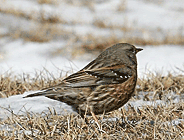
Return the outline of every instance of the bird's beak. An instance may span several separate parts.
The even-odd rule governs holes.
[[[136,53],[139,53],[137,52],[144,50],[141,48],[136,48]]]

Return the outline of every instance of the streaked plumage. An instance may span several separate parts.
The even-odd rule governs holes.
[[[72,106],[76,111],[82,115],[86,114],[90,114],[91,111],[95,114],[103,114],[101,113],[112,111],[117,109],[124,105],[130,98],[135,89],[137,78],[137,64],[136,53],[142,50],[136,48],[132,45],[125,43],[120,43],[108,48],[103,52],[94,60],[85,67],[79,71],[67,77],[58,85],[49,88],[40,92],[36,93],[26,96],[27,97],[41,96],[45,96],[52,99],[67,103],[67,104]]]

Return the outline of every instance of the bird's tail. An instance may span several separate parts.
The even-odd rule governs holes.
[[[64,91],[62,88],[58,89],[51,88],[49,89],[45,89],[47,90],[40,91],[36,93],[30,94],[22,98],[34,97],[39,96],[44,96],[48,98],[63,102],[68,103],[66,104],[72,105],[76,102],[78,102],[78,97],[76,96],[78,96],[77,92],[72,92],[72,93],[71,95],[71,90],[67,91],[68,90]]]
[[[37,96],[48,96],[53,94],[53,89],[48,89],[46,90],[41,91],[31,94],[30,94],[22,98],[34,97]]]

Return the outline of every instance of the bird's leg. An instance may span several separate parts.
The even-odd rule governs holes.
[[[101,130],[98,119],[97,118],[93,111],[90,111],[90,112],[92,116],[100,131],[101,131]],[[86,115],[87,111],[87,108],[85,114],[80,113],[80,115],[84,120],[87,125],[89,125],[90,122],[88,120]]]

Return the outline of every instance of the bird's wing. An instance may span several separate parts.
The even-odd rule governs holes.
[[[108,84],[115,84],[122,83],[128,80],[132,75],[132,68],[125,65],[121,64],[117,61],[113,63],[115,65],[112,65],[112,63],[106,59],[106,63],[100,63],[100,61],[95,61],[95,60],[88,64],[88,65],[78,72],[71,75],[65,78],[61,83],[57,85],[41,91],[37,93],[26,96],[26,97],[41,96],[45,96],[54,99],[57,93],[61,93],[60,94],[62,97],[63,98],[66,93],[69,94],[71,92],[71,88],[82,88],[89,87],[92,89],[96,87],[96,86]],[[64,93],[65,93],[65,94],[61,94]]]
[[[64,85],[75,88],[84,87],[94,87],[103,84],[108,84],[112,83],[116,84],[118,83],[122,83],[128,80],[132,75],[131,67],[128,67],[124,65],[115,65],[115,66],[99,68],[100,69],[93,69],[87,70],[89,69],[83,69],[80,71],[69,76],[63,80],[66,84]]]

